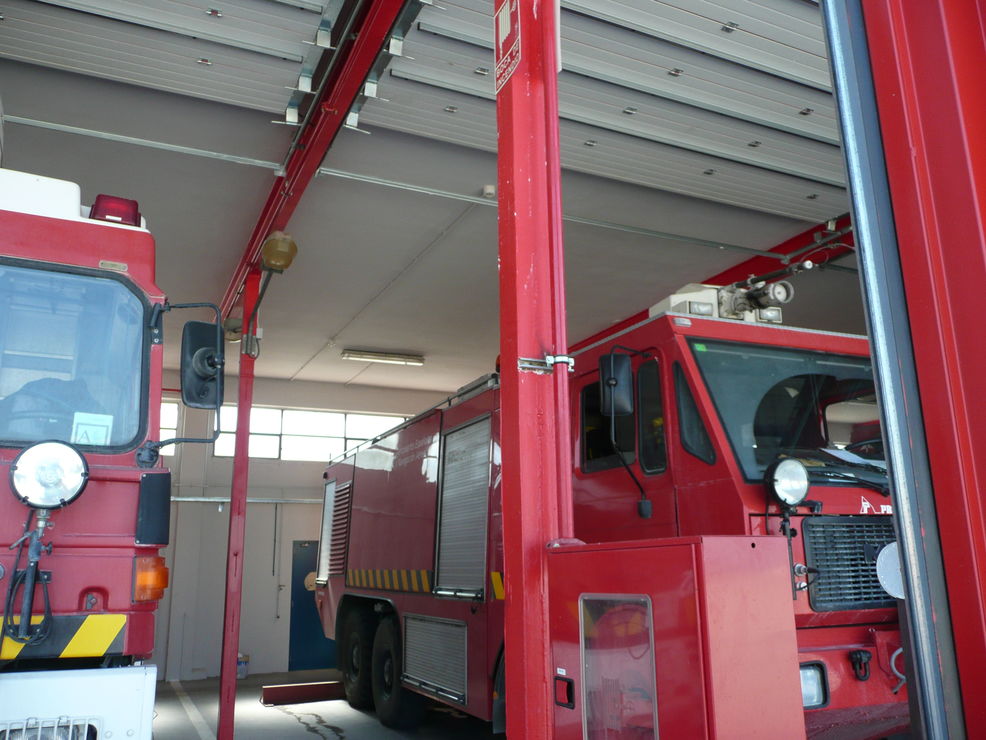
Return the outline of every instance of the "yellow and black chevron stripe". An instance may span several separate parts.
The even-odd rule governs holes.
[[[52,618],[51,631],[46,639],[34,645],[25,645],[6,636],[0,645],[0,660],[35,658],[75,658],[122,654],[127,614],[91,614],[87,615],[57,615]],[[31,617],[31,624],[39,624],[43,618],[39,615]],[[19,616],[14,616],[7,622],[16,626],[20,621]]]
[[[494,571],[490,573],[491,583],[491,593],[495,600],[503,600],[505,597],[504,583],[502,573]]]
[[[427,593],[431,592],[433,582],[433,571],[421,569],[351,569],[346,571],[346,585],[351,587],[395,591],[422,593]]]

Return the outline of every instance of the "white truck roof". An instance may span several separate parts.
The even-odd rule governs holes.
[[[99,220],[89,220],[89,206],[83,206],[81,202],[81,190],[78,184],[70,182],[12,170],[0,168],[0,209],[22,213],[66,220],[79,221],[115,228],[146,230],[146,222],[141,218],[141,227],[136,227]]]

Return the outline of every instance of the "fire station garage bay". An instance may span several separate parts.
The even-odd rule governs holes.
[[[986,684],[983,510],[975,489],[983,431],[963,374],[984,360],[965,301],[982,285],[984,153],[966,136],[985,115],[969,103],[969,72],[985,64],[981,3],[809,0],[0,0],[0,488],[0,740],[138,738],[544,738],[981,738],[984,709],[973,690]]]

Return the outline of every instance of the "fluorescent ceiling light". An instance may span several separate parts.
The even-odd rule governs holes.
[[[356,361],[415,366],[422,366],[424,363],[424,357],[420,355],[401,354],[358,350],[351,350],[347,349],[342,351],[341,355],[342,359]]]

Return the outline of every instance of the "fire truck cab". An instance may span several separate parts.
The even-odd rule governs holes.
[[[762,293],[786,288],[691,286],[651,309],[646,318],[576,346],[571,388],[575,535],[586,544],[558,548],[577,555],[549,573],[556,682],[555,711],[557,737],[601,737],[676,736],[715,737],[716,706],[697,664],[719,649],[744,662],[729,667],[736,684],[775,672],[784,686],[801,688],[793,737],[881,738],[909,725],[896,601],[879,583],[876,558],[894,539],[871,364],[866,338],[790,328],[780,325],[782,300]],[[503,726],[503,661],[524,659],[504,654],[498,391],[496,376],[490,375],[327,468],[316,598],[326,635],[335,638],[350,704],[375,707],[384,724],[408,727],[420,717],[422,694]],[[621,678],[605,675],[617,652],[648,657],[652,675],[647,691],[619,689]],[[731,637],[716,643],[701,611],[686,619],[690,603],[731,598]],[[633,558],[659,566],[635,568],[611,555],[620,546],[644,553]],[[604,705],[622,706],[623,725],[588,709]],[[666,645],[704,644],[693,653],[674,648],[654,654],[654,634]],[[746,634],[750,652],[733,650]],[[758,614],[756,604],[769,604],[770,614]],[[770,624],[767,642],[755,631]],[[597,676],[587,678],[592,653]],[[715,573],[732,575],[713,586]],[[602,600],[581,602],[589,592]]]
[[[0,169],[0,437],[0,510],[0,737],[150,737],[157,669],[145,661],[153,651],[155,610],[168,584],[168,571],[159,551],[169,543],[170,472],[157,463],[162,385],[162,315],[170,308],[155,283],[155,246],[134,201],[100,196],[92,207],[82,207],[78,184]],[[197,347],[191,339],[184,350],[190,356],[199,351],[197,400],[210,404],[221,391],[221,344],[203,322],[190,322],[185,328],[208,335]]]

